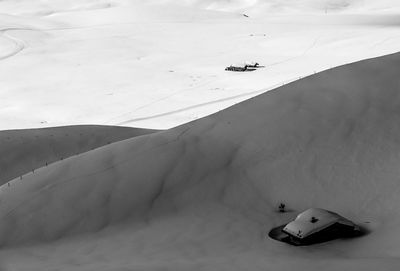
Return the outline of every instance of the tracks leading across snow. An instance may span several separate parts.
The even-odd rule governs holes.
[[[11,31],[33,31],[34,29],[29,28],[13,27],[10,27],[6,28],[0,29],[0,35],[1,35],[7,40],[13,43],[15,48],[11,51],[3,55],[0,55],[0,60],[4,60],[16,55],[26,48],[26,43],[22,40],[15,37],[6,32]]]
[[[211,105],[238,99],[245,97],[249,97],[258,95],[262,93],[283,85],[289,83],[307,76],[312,75],[310,74],[300,77],[295,77],[284,82],[278,83],[266,88],[260,89],[239,94],[219,99],[214,100],[185,107],[162,113],[152,115],[129,119],[115,124],[116,125],[126,125],[135,122],[152,119],[163,117],[195,109]]]

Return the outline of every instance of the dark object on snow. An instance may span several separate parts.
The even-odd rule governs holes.
[[[250,17],[248,15],[244,14],[242,15],[245,17]]]
[[[230,65],[230,66],[225,68],[226,71],[247,71],[248,69],[247,65]]]
[[[284,212],[286,211],[285,208],[286,207],[284,203],[280,203],[279,208],[278,206],[279,212],[285,213]]]
[[[242,71],[240,72],[249,71],[253,71],[257,69],[257,68],[261,68],[265,66],[260,66],[258,62],[252,61],[247,61],[242,64],[233,64],[228,67],[225,68],[226,71]]]
[[[271,238],[297,246],[304,245],[310,245],[340,238],[345,238],[361,236],[363,232],[358,225],[347,219],[333,212],[322,209],[315,208],[311,208],[298,215],[295,220],[285,225],[272,229],[269,234]]]
[[[260,66],[258,62],[251,61],[247,61],[246,63],[245,61],[245,65],[248,67],[256,68]]]

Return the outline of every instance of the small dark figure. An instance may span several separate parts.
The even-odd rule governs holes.
[[[284,213],[286,211],[285,208],[286,207],[284,203],[280,203],[279,207],[277,208],[279,208],[279,212]]]
[[[310,223],[311,221],[311,223],[315,223],[319,220],[315,217],[311,217]]]

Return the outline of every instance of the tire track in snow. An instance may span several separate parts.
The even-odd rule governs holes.
[[[400,35],[398,35],[394,36],[388,37],[378,42],[377,42],[371,46],[371,48],[375,48],[381,46],[383,44],[387,43],[387,42],[395,40],[400,38]]]
[[[172,97],[178,94],[189,91],[195,90],[199,88],[210,84],[216,80],[217,79],[212,79],[198,85],[188,88],[182,90],[176,91],[170,94],[157,99],[138,107],[133,110],[116,116],[104,122],[104,124],[112,123],[112,122],[117,120],[128,116],[144,108],[146,108],[160,102],[167,100]]]
[[[28,31],[32,31],[35,29],[26,28],[10,27],[8,28],[0,29],[0,34],[7,40],[13,43],[14,45],[14,50],[4,55],[0,55],[0,60],[4,60],[16,55],[19,53],[27,47],[24,41],[19,39],[12,36],[7,33],[9,31],[21,31],[25,30]]]
[[[257,90],[243,93],[236,95],[207,102],[197,104],[166,112],[152,115],[143,117],[135,118],[123,121],[116,124],[117,125],[125,125],[134,122],[158,118],[175,114],[199,108],[210,105],[228,101],[233,100],[244,97],[260,94],[267,91],[283,85],[294,81],[299,79],[300,78],[296,77],[289,80],[284,83],[280,83],[270,86],[270,87]],[[307,74],[306,76],[304,76],[300,77],[301,78],[308,76]]]
[[[174,110],[162,113],[149,116],[136,118],[117,123],[116,125],[125,125],[129,123],[134,122],[158,118],[179,113],[206,106],[219,103],[244,97],[259,94],[281,85],[283,84],[281,83],[272,86],[268,88],[265,88],[260,90],[252,91],[232,96],[215,100],[194,105]],[[270,64],[267,66],[273,66],[281,64],[304,56],[317,45],[318,42],[321,37],[321,35],[313,39],[315,40],[306,48],[304,50],[301,54],[291,57],[282,61]],[[297,80],[299,77],[288,79],[287,83]],[[125,115],[132,113],[140,108],[135,110],[124,114]],[[153,103],[150,103],[142,107],[147,107]],[[169,97],[175,95],[176,93],[168,96]],[[300,77],[300,78],[308,76],[305,75]],[[155,101],[154,103],[159,102]],[[112,118],[114,119],[118,117]]]
[[[284,60],[269,64],[268,66],[274,66],[282,64],[296,59],[300,58],[304,56],[317,45],[318,42],[321,37],[321,35],[317,37],[316,37],[311,45],[304,50],[301,54],[294,56],[288,58]]]

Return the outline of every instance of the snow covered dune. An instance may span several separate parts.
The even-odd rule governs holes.
[[[105,126],[87,125],[81,125],[77,126],[70,126],[50,128],[14,130],[0,131],[0,152],[2,155],[0,159],[0,185],[6,182],[54,162],[91,150],[98,147],[133,137],[155,132],[155,130],[128,128],[130,127]]]
[[[400,254],[399,239],[399,167],[400,105],[398,68],[400,64],[400,55],[396,54],[343,66],[308,77],[266,93],[210,116],[167,131],[123,141],[79,155],[41,169],[21,180],[13,180],[10,186],[1,186],[0,237],[2,245],[12,245],[41,240],[52,240],[72,234],[96,231],[121,221],[128,221],[132,225],[144,223],[167,223],[166,234],[175,227],[171,218],[189,219],[181,213],[202,213],[197,224],[209,223],[216,225],[233,216],[239,228],[227,228],[225,233],[240,234],[239,238],[228,237],[217,240],[229,247],[248,246],[250,242],[268,255],[288,252],[273,240],[264,239],[263,232],[289,218],[275,212],[280,201],[296,212],[312,206],[330,209],[358,222],[371,230],[371,234],[346,245],[358,248],[351,252],[343,242],[334,248],[347,257],[395,257]],[[220,219],[202,220],[209,215],[210,204]],[[189,237],[201,241],[206,236],[194,234]],[[323,253],[334,253],[328,248],[322,248]]]
[[[165,129],[171,128],[219,111],[227,107],[298,78],[333,67],[360,60],[396,52],[400,41],[399,30],[398,1],[242,1],[168,1],[88,0],[84,1],[4,0],[0,3],[0,79],[2,85],[0,92],[0,130],[84,124],[89,123]],[[224,70],[229,64],[256,61],[266,67],[251,73],[232,73]],[[337,4],[349,2],[350,6],[325,11],[322,2]]]

